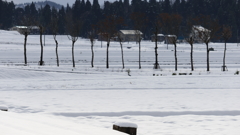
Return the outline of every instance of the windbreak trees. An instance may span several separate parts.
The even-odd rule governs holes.
[[[46,5],[43,9],[39,14],[40,14],[39,18],[35,21],[35,25],[38,26],[39,30],[40,40],[41,51],[40,56],[40,60],[38,64],[41,66],[45,65],[44,64],[43,57],[43,46],[42,35],[44,34],[45,30],[48,30],[48,28],[51,18],[51,10],[49,5]]]
[[[96,31],[93,27],[92,30],[88,32],[88,37],[91,43],[91,47],[92,57],[91,62],[91,66],[94,67],[94,50],[93,49],[95,41],[96,33]]]
[[[43,18],[42,13],[40,13],[41,15],[37,17],[33,16],[35,17],[32,17],[32,21],[34,26],[36,26],[39,31],[40,39],[41,52],[40,55],[40,62],[39,60],[38,65],[42,66],[44,65],[43,56],[43,47],[42,36],[45,30],[45,26],[46,26],[44,21]]]
[[[115,35],[117,32],[117,27],[123,24],[123,18],[119,17],[115,15],[108,15],[110,16],[106,16],[105,19],[101,20],[99,23],[99,32],[101,33],[98,33],[102,36],[102,40],[106,40],[107,44],[106,59],[106,68],[109,68],[109,48],[111,40]]]
[[[66,28],[68,39],[72,41],[72,57],[73,67],[75,67],[74,52],[74,45],[77,40],[78,40],[80,32],[82,26],[82,22],[78,19],[74,20],[73,16],[72,16],[71,12],[68,12],[66,16]]]
[[[53,36],[56,46],[55,51],[56,55],[56,59],[57,65],[59,68],[59,64],[58,49],[58,43],[57,39],[58,29],[59,31],[58,27],[59,29],[58,25],[59,27],[58,23],[59,19],[57,12],[58,11],[54,8],[53,8],[51,20],[50,25],[50,29],[52,32]]]
[[[197,23],[195,24],[199,24],[198,26],[194,27],[194,30],[197,31],[197,36],[204,44],[205,42],[206,47],[207,57],[207,71],[210,71],[209,53],[210,52],[209,48],[209,44],[212,39],[218,39],[219,37],[218,33],[220,28],[220,26],[218,22],[218,20],[214,19],[213,20],[210,16],[206,16],[202,15],[198,17],[193,20]]]
[[[186,31],[184,33],[186,42],[187,42],[189,43],[191,47],[190,58],[191,67],[191,71],[194,71],[193,58],[193,45],[195,41],[196,35],[196,31],[194,29],[194,25],[193,27],[192,20],[190,19],[188,20],[187,21]]]
[[[123,44],[123,40],[119,32],[115,34],[117,35],[116,36],[120,44],[121,49],[122,63],[122,67],[124,70],[125,67],[124,62],[124,58],[123,47],[122,42]]]
[[[155,58],[154,69],[160,69],[160,66],[158,62],[158,37],[160,30],[162,26],[162,25],[159,19],[159,16],[155,17],[157,18],[154,23],[153,25],[154,27],[153,26],[153,31],[155,46]]]
[[[227,66],[226,66],[225,62],[226,54],[227,47],[225,46],[227,46],[227,42],[232,36],[232,31],[230,26],[223,26],[222,31],[222,35],[221,35],[224,40],[224,44],[225,42],[224,47],[224,51],[223,62],[222,71],[226,71]]]
[[[131,20],[133,21],[135,32],[136,42],[138,43],[139,47],[139,69],[141,69],[141,46],[142,36],[142,32],[141,32],[144,28],[145,30],[147,19],[147,17],[145,13],[137,12],[133,13],[131,15]]]
[[[24,26],[20,26],[25,28],[21,28],[21,34],[25,35],[24,36],[24,64],[27,65],[27,47],[26,49],[27,42],[27,38],[31,31],[31,30],[33,23],[32,18],[29,16],[23,16],[22,20],[21,18],[21,24]]]
[[[175,71],[177,71],[177,67],[178,63],[177,58],[177,37],[179,33],[180,29],[180,26],[182,21],[182,17],[178,14],[173,14],[163,13],[159,15],[160,17],[160,21],[162,25],[163,30],[165,33],[166,34],[172,35],[170,38],[169,36],[167,40],[174,45],[174,49],[175,63]]]

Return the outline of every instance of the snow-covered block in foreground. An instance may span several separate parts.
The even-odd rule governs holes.
[[[0,111],[8,111],[8,107],[4,106],[0,106]]]
[[[137,133],[137,128],[138,128],[137,124],[128,122],[116,122],[115,124],[114,122],[113,129],[115,130],[126,133],[132,135],[136,135]]]

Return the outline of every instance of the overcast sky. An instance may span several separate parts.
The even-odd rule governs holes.
[[[50,0],[48,1],[52,1],[62,5],[65,6],[67,5],[67,2],[71,7],[72,5],[75,1],[76,0]],[[24,3],[28,3],[34,1],[32,2],[44,1],[46,0],[7,0],[8,2],[12,1],[16,4]],[[102,5],[104,1],[108,1],[106,0],[99,0],[99,4]],[[110,1],[116,1],[114,0],[107,0]],[[89,1],[92,3],[92,0]],[[86,3],[86,0],[85,1]]]

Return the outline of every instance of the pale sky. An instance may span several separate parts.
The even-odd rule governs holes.
[[[76,0],[48,0],[54,2],[55,2],[64,6],[68,5],[66,4],[68,3],[71,7]],[[16,4],[24,3],[28,3],[34,1],[32,2],[44,1],[46,0],[7,0],[8,2],[12,1]],[[105,2],[103,1],[108,1],[106,0],[99,0],[99,4],[101,5]],[[107,0],[110,1],[116,1],[114,0]],[[92,0],[89,1],[92,3]]]

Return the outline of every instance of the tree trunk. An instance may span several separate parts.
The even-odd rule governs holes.
[[[159,69],[160,67],[159,68],[158,57],[158,52],[157,51],[158,47],[157,43],[158,43],[157,39],[157,35],[155,35],[155,62],[154,69]]]
[[[223,71],[226,71],[225,59],[226,57],[226,40],[225,42],[224,54],[223,61]]]
[[[59,64],[58,51],[58,44],[57,40],[55,40],[56,46],[56,53],[57,65],[59,68]]]
[[[139,41],[139,69],[141,69],[141,43],[140,45],[141,41]]]
[[[207,71],[210,71],[209,58],[209,50],[208,43],[206,43],[207,53]]]
[[[91,47],[92,55],[91,66],[94,67],[93,60],[94,62],[94,55],[93,46],[93,42],[90,43],[92,44]]]
[[[24,44],[24,62],[26,66],[27,64],[27,59],[26,48],[27,38],[28,34],[25,33]]]
[[[191,45],[191,51],[190,55],[191,61],[191,70],[194,71],[193,60],[193,44],[189,44]]]
[[[73,66],[75,69],[75,65],[74,54],[74,45],[75,41],[72,41],[72,58]]]
[[[39,65],[42,66],[44,64],[43,61],[43,50],[42,37],[42,32],[43,34],[42,29],[41,27],[40,30],[41,31],[40,34],[40,38],[41,52],[40,61]]]
[[[76,42],[72,41],[72,57],[73,67],[75,67],[74,54],[74,43]]]
[[[108,40],[107,45],[107,50],[106,55],[107,53],[106,60],[106,68],[109,68],[109,44],[110,44]]]
[[[120,41],[121,50],[122,58],[122,62],[123,70],[125,67],[124,62],[124,58],[123,54],[124,56],[123,51],[122,43]]]
[[[177,71],[177,48],[176,43],[174,43],[174,49],[175,47],[174,51],[175,61],[175,71]]]

